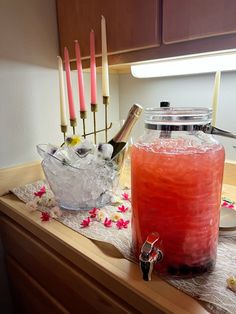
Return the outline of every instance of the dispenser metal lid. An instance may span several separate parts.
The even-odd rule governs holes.
[[[199,107],[194,108],[186,107],[168,107],[164,108],[149,108],[145,109],[145,127],[152,129],[154,125],[177,125],[175,126],[182,125],[206,125],[211,123],[212,115],[212,109]]]

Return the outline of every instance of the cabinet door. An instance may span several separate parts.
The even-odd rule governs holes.
[[[29,314],[33,313],[36,314],[48,313],[59,314],[69,314],[69,312],[55,299],[42,287],[22,268],[20,266],[15,260],[8,256],[6,256],[6,260],[8,272],[9,279],[11,284],[11,290],[13,294],[14,302],[15,307],[16,305],[16,313],[20,313]]]
[[[163,0],[163,42],[167,44],[215,36],[236,33],[236,0]]]
[[[138,0],[57,0],[57,10],[59,35],[61,54],[65,45],[68,47],[71,59],[75,59],[74,44],[74,40],[78,40],[81,47],[81,55],[85,57],[89,55],[89,35],[92,28],[95,32],[96,55],[101,53],[101,14],[105,17],[106,21],[108,53],[120,53],[120,52],[137,50],[148,47],[158,46],[160,42],[159,6],[160,0],[147,0],[149,1]]]
[[[30,288],[30,283],[35,286],[42,287],[42,289],[47,295],[46,299],[51,300],[55,300],[58,306],[60,305],[70,313],[91,313],[96,314],[101,313],[105,314],[113,313],[115,314],[136,313],[136,310],[104,287],[92,278],[84,273],[83,270],[74,266],[63,257],[59,255],[21,227],[4,217],[0,218],[1,233],[5,250],[8,256],[12,257],[16,261],[19,266],[27,272],[27,278],[33,278],[29,280],[22,281],[22,286],[25,285],[25,290],[34,293],[34,287]],[[18,287],[20,280],[14,280],[14,273],[10,274],[16,292],[18,291]],[[50,311],[51,303],[47,301],[46,308],[48,305],[48,311],[42,311],[39,313],[59,313]],[[25,291],[26,297],[21,296],[22,302],[27,305],[27,295]],[[32,307],[37,306],[36,302],[33,302]],[[86,267],[84,264],[80,266]],[[12,270],[9,267],[9,272]],[[36,298],[37,294],[33,296]]]

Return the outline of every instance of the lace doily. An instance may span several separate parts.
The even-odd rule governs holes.
[[[202,303],[209,312],[216,314],[223,313],[236,314],[236,293],[226,288],[226,280],[228,277],[236,274],[236,234],[231,234],[230,237],[226,236],[220,236],[217,254],[217,260],[215,269],[212,273],[199,276],[189,279],[176,279],[162,278],[169,283],[180,290],[202,302]],[[127,229],[118,230],[115,225],[109,228],[104,227],[102,223],[96,221],[88,228],[81,228],[80,223],[89,216],[87,211],[63,211],[63,215],[56,219],[70,228],[91,239],[108,243],[116,247],[125,258],[135,262],[135,260],[131,252],[131,230],[130,223]],[[54,198],[48,185],[43,181],[37,181],[36,183],[28,184],[22,187],[15,188],[11,191],[20,199],[26,203],[34,199],[34,192],[38,191],[43,185],[47,185],[48,197]],[[129,201],[122,200],[122,203],[130,209],[123,214],[125,219],[130,220],[131,210]],[[108,216],[118,209],[114,206],[107,206],[102,209]]]

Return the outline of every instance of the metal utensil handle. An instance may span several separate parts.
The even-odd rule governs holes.
[[[206,133],[210,133],[215,135],[223,136],[225,137],[232,138],[236,139],[236,134],[232,133],[228,131],[223,130],[212,126],[210,126],[210,132],[207,129]]]

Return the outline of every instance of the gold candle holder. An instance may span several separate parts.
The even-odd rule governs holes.
[[[96,145],[97,141],[96,134],[97,133],[96,126],[96,112],[98,111],[97,108],[97,104],[91,104],[91,111],[93,114],[93,122],[94,138],[94,142]]]
[[[91,104],[91,110],[93,113],[94,124],[94,128],[93,132],[86,133],[86,131],[84,135],[86,136],[93,135],[94,135],[94,139],[96,139],[96,134],[102,132],[108,133],[107,132],[110,128],[111,130],[112,124],[111,122],[108,126],[108,122],[105,126],[105,128],[98,130],[96,128],[96,119],[97,105],[95,104]],[[105,106],[105,111],[107,111],[107,106]],[[105,113],[105,116],[107,116],[107,113]]]
[[[70,124],[73,129],[73,135],[75,135],[75,128],[77,125],[77,120],[75,117],[74,119],[70,119]]]
[[[97,133],[104,132],[105,132],[106,141],[107,143],[107,133],[110,128],[111,130],[112,124],[111,122],[108,126],[107,112],[108,108],[107,106],[108,104],[109,97],[104,97],[103,102],[104,100],[105,110],[105,128],[97,130],[96,125],[96,112],[98,111],[98,107],[97,104],[91,104],[91,111],[93,114],[93,132],[86,133],[86,125],[85,120],[87,117],[87,111],[80,111],[80,118],[82,119],[83,123],[83,137],[86,138],[87,136],[92,135],[94,136],[94,142],[96,145],[97,139]],[[76,118],[74,119],[70,119],[70,125],[73,129],[73,135],[75,135],[75,128],[77,125],[77,120]],[[67,126],[65,125],[61,125],[61,130],[64,135],[64,143],[61,145],[64,145],[66,138]]]
[[[80,118],[82,119],[83,123],[83,137],[86,138],[86,131],[85,120],[87,117],[87,112],[85,111],[80,111]]]
[[[61,125],[61,132],[63,133],[64,141],[65,143],[67,129],[67,125]]]
[[[109,96],[103,96],[103,103],[105,106],[105,141],[107,144],[108,138],[108,132],[107,132],[109,128],[108,125],[108,108],[109,100]]]

